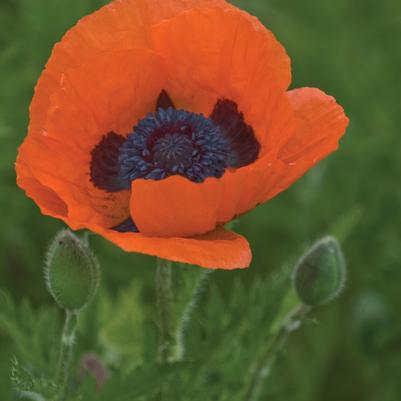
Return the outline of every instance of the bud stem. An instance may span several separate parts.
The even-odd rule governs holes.
[[[21,398],[22,398],[33,401],[46,401],[44,397],[41,395],[40,394],[28,391],[21,391],[19,394]]]
[[[256,362],[246,389],[245,394],[244,401],[257,401],[260,399],[260,395],[264,381],[269,374],[278,354],[282,351],[290,334],[299,327],[305,317],[311,308],[308,306],[303,304],[299,304],[283,319],[280,327],[262,351],[261,356]]]
[[[67,310],[66,311],[64,326],[61,338],[60,353],[58,365],[56,373],[56,382],[59,389],[59,395],[58,400],[62,400],[65,398],[69,379],[72,359],[74,350],[75,340],[75,335],[77,324],[77,313]]]
[[[158,310],[159,347],[159,358],[162,363],[167,363],[171,357],[174,340],[173,340],[174,336],[172,326],[171,316],[172,310],[172,288],[171,290],[172,282],[172,262],[158,258],[157,260],[156,279],[157,304]]]

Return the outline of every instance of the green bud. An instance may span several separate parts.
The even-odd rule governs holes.
[[[60,307],[68,311],[75,312],[87,306],[96,293],[100,279],[100,272],[98,262],[86,243],[85,243],[69,230],[62,230],[56,236],[49,248],[46,260],[45,269],[45,277],[48,289],[51,294]]]
[[[337,240],[333,237],[327,236],[316,242],[301,258],[296,266],[293,278],[293,283],[296,291],[301,301],[305,304],[310,306],[314,306],[328,302],[334,299],[341,292],[344,287],[346,276],[346,269],[343,254],[340,246]]]

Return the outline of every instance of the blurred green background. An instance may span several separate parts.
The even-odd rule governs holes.
[[[266,275],[284,265],[290,266],[307,246],[319,236],[329,233],[338,236],[344,246],[349,272],[346,290],[340,299],[314,313],[317,324],[311,324],[291,338],[285,356],[280,360],[272,380],[275,384],[271,399],[283,401],[396,401],[401,399],[401,289],[401,71],[401,2],[397,0],[237,0],[236,4],[256,15],[273,31],[286,48],[292,59],[293,87],[316,86],[334,96],[345,109],[352,122],[341,144],[340,150],[311,171],[286,192],[242,218],[236,229],[250,240],[254,254],[254,263],[248,271],[218,272],[215,278],[224,291],[229,291],[233,279],[238,276],[248,283],[258,275]],[[7,289],[15,299],[29,298],[37,306],[51,303],[43,282],[41,266],[47,244],[62,224],[40,214],[39,209],[15,186],[14,160],[28,123],[28,108],[36,81],[54,44],[77,19],[108,2],[99,0],[0,0],[0,288]],[[100,238],[93,238],[93,243],[103,268],[103,285],[113,292],[123,289],[134,278],[143,282],[150,295],[153,288],[154,260],[146,256],[126,254]],[[2,390],[8,387],[9,362],[12,354],[10,339],[0,332],[0,400],[3,401]]]

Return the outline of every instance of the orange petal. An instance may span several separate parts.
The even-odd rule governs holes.
[[[209,233],[191,238],[170,238],[148,237],[142,234],[130,233],[120,233],[112,230],[108,230],[94,226],[89,228],[114,243],[127,252],[137,252],[151,255],[177,262],[192,264],[211,269],[232,269],[249,267],[252,257],[251,251],[247,240],[243,237],[233,232],[220,227]]]
[[[342,107],[337,104],[334,99],[317,89],[304,88],[288,92],[287,95],[292,108],[292,117],[285,113],[276,113],[275,117],[280,120],[273,119],[272,130],[279,132],[287,132],[290,136],[284,144],[279,147],[279,143],[272,143],[272,147],[278,147],[277,153],[271,155],[267,154],[252,164],[232,172],[226,172],[221,181],[222,187],[222,200],[218,212],[218,222],[226,222],[236,216],[244,213],[261,203],[265,202],[284,190],[325,157],[337,149],[339,140],[343,135],[348,124],[348,119],[345,115]]]
[[[348,118],[345,114],[343,108],[337,104],[334,98],[315,88],[301,88],[290,91],[287,94],[297,118],[298,126],[294,134],[281,149],[278,156],[281,161],[281,177],[274,187],[269,188],[264,197],[264,201],[269,199],[285,189],[298,179],[316,164],[338,148],[339,141],[344,134],[349,122]]]
[[[224,175],[219,181],[222,188],[222,200],[219,207],[217,222],[224,223],[252,209],[256,206],[264,201],[266,189],[273,187],[281,174],[281,164],[277,160],[277,154],[283,142],[294,134],[296,121],[294,115],[287,98],[284,96],[277,96],[271,105],[270,112],[266,114],[264,145],[265,149],[254,163],[239,169],[226,171]]]
[[[30,133],[40,132],[48,111],[50,96],[58,87],[62,74],[70,68],[76,68],[84,64],[103,51],[125,50],[135,48],[150,48],[149,35],[150,26],[164,19],[169,18],[188,9],[213,5],[224,7],[228,6],[224,0],[187,0],[183,1],[169,0],[116,0],[93,13],[83,18],[71,29],[66,33],[61,42],[56,45],[35,90],[35,96],[31,105]]]
[[[91,135],[85,134],[99,131],[110,124],[116,110],[99,101],[99,92],[96,86],[85,85],[86,77],[99,57],[109,52],[139,47],[155,46],[159,50],[172,50],[159,43],[169,37],[176,51],[164,53],[166,60],[172,67],[173,82],[184,78],[177,97],[186,98],[186,104],[194,111],[210,111],[218,97],[225,96],[237,101],[247,120],[256,130],[265,152],[274,153],[278,144],[285,140],[289,130],[277,128],[282,126],[276,122],[287,118],[280,88],[286,88],[290,80],[290,69],[288,56],[272,34],[268,31],[254,18],[221,0],[188,0],[184,2],[148,0],[124,0],[115,2],[80,21],[55,48],[44,73],[39,81],[31,108],[30,136],[43,136],[43,127],[46,119],[48,127],[54,121],[54,128],[73,134],[70,142],[88,140],[88,148],[92,143]],[[217,218],[218,222],[226,221],[228,217],[245,211],[257,204],[259,188],[255,185],[260,175],[241,172],[236,179],[230,179],[224,185],[228,203],[220,205]],[[70,217],[79,220],[89,217],[91,221],[103,224],[114,222],[127,213],[125,207],[120,214],[112,212],[115,206],[126,202],[126,194],[119,200],[113,195],[103,202],[100,193],[91,195],[92,189],[86,179],[85,192],[94,198],[95,214],[90,206],[78,208],[70,206]],[[82,84],[87,90],[79,95],[81,103],[89,106],[94,101],[98,108],[92,108],[89,118],[85,118],[85,126],[77,125],[77,111],[66,101],[70,95],[57,88],[61,85],[68,87],[74,79],[70,73],[65,72],[70,69],[86,72],[75,78],[75,87]],[[245,184],[245,196],[234,198],[228,196],[234,192],[241,195],[236,188],[231,188],[233,182],[238,182],[239,175],[247,180]],[[212,88],[208,88],[207,108],[200,97],[195,99],[197,93],[205,92],[204,87],[210,72]],[[123,115],[123,122],[115,120],[114,127],[117,132],[129,125],[129,117]],[[187,65],[183,78],[176,69],[178,61],[190,61]],[[68,189],[51,177],[53,187],[60,187],[68,199]],[[76,192],[67,203],[81,204],[82,200]],[[193,78],[196,82],[192,92],[185,92]],[[192,75],[193,66],[199,66],[201,73]],[[180,46],[185,50],[184,60],[176,59],[181,56]],[[47,127],[46,134],[51,136],[53,129]],[[56,125],[59,119],[64,121],[61,127]],[[204,22],[209,27],[205,36]],[[64,104],[63,111],[56,104]],[[205,63],[204,56],[209,57],[209,62]],[[98,76],[95,81],[102,82],[102,78]],[[49,186],[49,177],[43,178]],[[109,71],[108,76],[117,76]],[[50,165],[58,164],[55,159]],[[183,42],[183,37],[191,39]],[[165,29],[174,31],[164,33]],[[191,37],[199,40],[193,42]],[[186,25],[188,18],[191,23]],[[74,216],[74,210],[79,212]]]
[[[170,79],[166,89],[178,107],[209,115],[218,99],[223,97],[235,101],[244,114],[247,121],[255,129],[256,135],[264,139],[266,132],[266,127],[272,117],[271,112],[289,83],[291,76],[289,59],[284,49],[271,33],[255,18],[244,12],[233,7],[227,9],[210,7],[191,10],[170,19],[164,20],[152,28],[152,36],[155,50],[164,57]]]
[[[138,120],[154,109],[156,100],[165,83],[164,67],[162,59],[152,51],[132,49],[134,50],[105,52],[78,68],[66,71],[62,76],[59,89],[51,96],[49,110],[44,127],[48,136],[62,137],[69,142],[79,142],[81,146],[83,141],[87,141],[91,146],[99,141],[99,137],[111,131],[122,134],[129,133]],[[73,117],[77,121],[70,121]]]
[[[220,179],[210,178],[201,184],[195,183],[177,175],[161,181],[135,180],[132,187],[133,194],[131,201],[131,214],[140,231],[148,235],[163,236],[175,235],[180,236],[188,236],[208,232],[220,224],[224,224],[236,217],[252,209],[264,201],[266,192],[276,186],[277,182],[282,176],[282,162],[277,162],[276,155],[279,149],[280,133],[284,137],[294,135],[295,123],[294,114],[286,96],[277,96],[276,100],[272,105],[272,116],[269,116],[267,135],[268,151],[253,164],[234,170],[227,170]]]
[[[247,166],[232,172],[227,172],[221,180],[222,190],[222,201],[218,213],[218,222],[223,223],[227,222],[234,218],[243,214],[255,207],[263,201],[263,195],[266,190],[276,179],[277,175],[276,163],[271,162],[269,158],[264,158],[251,165]]]
[[[221,201],[221,186],[219,180],[215,178],[209,178],[200,184],[192,182],[186,178],[177,175],[158,181],[139,179],[132,182],[131,215],[141,233],[149,236],[170,237],[186,237],[206,233],[213,230],[217,223],[217,208]]]
[[[321,143],[329,141],[338,141],[344,133],[349,121],[345,115],[342,107],[337,104],[334,98],[315,88],[300,88],[288,92],[287,95],[295,112],[299,122],[297,131],[283,147],[279,154],[279,158],[288,163],[303,159],[308,155],[311,150],[318,148]]]
[[[209,115],[218,99],[224,97],[235,101],[244,115],[246,122],[252,126],[262,147],[260,158],[255,164],[233,171],[229,171],[220,179],[222,200],[214,199],[217,206],[217,223],[223,223],[251,209],[263,200],[263,195],[266,189],[262,184],[269,185],[268,179],[270,172],[276,180],[277,170],[272,171],[272,164],[281,146],[294,134],[294,113],[287,97],[283,90],[287,87],[291,77],[289,60],[283,48],[269,31],[264,28],[256,19],[237,9],[204,8],[192,10],[161,22],[152,29],[155,50],[164,56],[166,66],[170,77],[166,89],[179,107]]]
[[[264,192],[260,186],[261,170],[249,166],[233,171],[227,171],[223,177],[218,179],[212,177],[207,179],[202,183],[195,183],[182,176],[174,176],[158,181],[138,179],[132,183],[132,193],[130,207],[132,217],[141,233],[151,236],[166,237],[172,236],[183,237],[206,233],[214,229],[217,225],[225,223],[256,206],[260,200],[255,194]]]
[[[31,175],[44,186],[54,191],[68,207],[68,219],[75,225],[79,222],[83,224],[90,223],[111,227],[120,223],[129,216],[129,190],[118,193],[107,193],[94,187],[90,180],[89,169],[92,150],[105,134],[111,131],[127,134],[138,119],[143,117],[149,109],[153,109],[155,100],[163,87],[163,69],[158,56],[147,50],[132,50],[123,52],[105,52],[79,69],[69,70],[64,73],[59,88],[51,95],[49,110],[40,133],[28,135],[19,152],[17,163],[17,174],[24,176]],[[35,200],[40,206],[42,201],[37,191]]]
[[[258,127],[256,131],[258,137],[261,142],[263,147],[258,159],[254,163],[233,171],[227,171],[225,175],[221,178],[221,184],[223,188],[223,200],[218,215],[218,222],[225,222],[252,209],[256,206],[264,201],[266,189],[274,185],[280,174],[281,169],[277,161],[277,154],[281,147],[294,133],[296,126],[296,120],[290,104],[285,94],[274,94],[269,95],[267,91],[264,93],[265,99],[263,100],[263,88],[268,86],[262,86],[255,89],[255,93],[260,93],[260,101],[266,108],[265,117],[256,118],[254,126]],[[248,116],[253,114],[248,112]]]
[[[39,206],[43,214],[58,218],[66,218],[68,214],[68,209],[65,203],[53,190],[41,184],[38,180],[34,178],[28,166],[24,167],[20,165],[17,169],[18,173],[17,178],[18,185],[25,190],[27,196],[33,199],[40,199]]]

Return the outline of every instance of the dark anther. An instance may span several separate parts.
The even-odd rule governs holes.
[[[139,232],[134,222],[131,217],[130,217],[118,225],[112,228],[114,230],[122,233],[131,232],[137,233]]]
[[[132,181],[138,178],[156,180],[160,180],[173,175],[181,175],[194,182],[202,183],[208,177],[221,178],[227,168],[239,168],[250,164],[258,158],[260,145],[255,136],[253,128],[245,122],[243,113],[239,111],[236,103],[230,100],[222,99],[217,102],[210,117],[183,110],[176,110],[167,92],[163,90],[159,95],[156,112],[147,114],[143,119],[139,120],[131,133],[126,137],[111,132],[104,136],[97,146],[91,151],[92,158],[90,166],[90,177],[95,186],[109,192],[115,192],[130,188]],[[124,223],[114,229],[133,231],[132,226]]]
[[[162,90],[157,100],[156,107],[156,112],[159,108],[166,109],[170,108],[175,109],[175,106],[168,94],[165,90]]]
[[[240,112],[236,103],[232,101],[224,99],[220,99],[216,104],[210,117],[216,124],[220,126],[223,132],[227,137],[230,143],[231,151],[228,163],[230,167],[239,168],[248,165],[256,160],[259,154],[260,149],[260,145],[255,136],[253,128],[244,121],[243,113]]]
[[[132,181],[139,178],[160,180],[172,175],[181,175],[195,182],[202,182],[208,177],[220,177],[224,174],[231,149],[229,141],[221,128],[210,119],[200,114],[169,108],[165,110],[160,108],[157,112],[149,114],[134,127],[133,133],[129,134],[126,142],[121,146],[119,159],[122,177],[124,181]]]
[[[130,188],[130,182],[122,180],[120,173],[119,154],[120,148],[126,140],[126,138],[113,132],[110,132],[102,138],[102,139],[91,152],[90,175],[91,180],[95,186],[108,192],[115,192]]]

